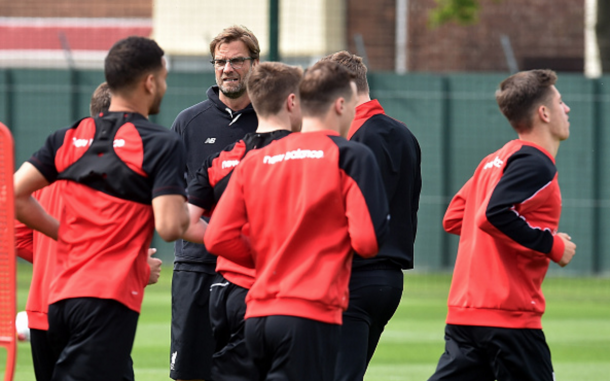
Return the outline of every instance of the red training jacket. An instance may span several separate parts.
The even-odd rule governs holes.
[[[266,146],[277,140],[287,136],[292,132],[285,130],[276,130],[271,132],[261,133],[256,132],[247,134],[240,140],[226,147],[222,151],[207,158],[190,183],[188,190],[189,203],[203,208],[205,214],[210,215],[227,186],[234,169],[249,151]],[[222,256],[217,259],[216,271],[229,281],[243,288],[250,289],[255,279],[255,269],[245,267],[230,261]],[[246,230],[243,235],[248,235]]]
[[[479,165],[474,174],[454,197],[445,214],[443,225],[447,232],[460,235],[458,253],[448,300],[447,324],[516,328],[541,329],[541,317],[545,309],[545,299],[540,289],[551,259],[557,263],[563,255],[564,245],[562,239],[556,235],[561,212],[561,198],[554,158],[542,148],[532,143],[514,139],[497,151],[487,156]]]
[[[342,313],[348,305],[348,283],[351,272],[352,249],[366,257],[375,256],[388,230],[388,208],[382,181],[373,154],[366,146],[345,139],[330,131],[293,134],[259,150],[250,152],[235,169],[227,188],[210,221],[204,240],[209,251],[245,266],[256,267],[256,278],[246,298],[247,308],[245,318],[278,315],[296,316],[333,324],[342,324]],[[249,240],[242,235],[242,227],[248,223],[250,228]]]
[[[58,273],[51,283],[48,298],[50,304],[66,299],[87,297],[115,300],[133,311],[140,312],[144,289],[149,280],[150,268],[147,263],[148,250],[154,231],[152,199],[159,196],[173,194],[185,196],[185,184],[183,176],[185,157],[183,144],[175,133],[149,122],[144,116],[135,113],[107,112],[98,117],[82,119],[69,128],[59,130],[50,135],[43,146],[29,160],[48,181],[63,183],[61,198],[62,205],[56,253]]]

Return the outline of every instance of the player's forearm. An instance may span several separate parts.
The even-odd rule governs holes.
[[[191,222],[188,229],[184,234],[182,238],[183,239],[190,242],[201,244],[203,243],[203,238],[205,234],[207,227],[207,222],[199,218],[195,223]]]
[[[21,258],[26,260],[31,263],[33,262],[33,230],[17,220],[15,223],[15,244],[17,251],[17,256]]]
[[[472,180],[471,177],[464,185],[451,201],[446,211],[442,221],[444,230],[449,233],[452,234],[460,235],[462,226],[465,209],[466,200],[468,197]]]
[[[17,195],[15,198],[15,204],[16,218],[21,222],[30,228],[39,231],[44,234],[57,241],[59,222],[54,218],[48,214],[32,196],[25,196]]]
[[[187,208],[187,203],[182,195],[163,195],[153,199],[152,203],[153,211],[155,218],[155,228],[161,238],[167,242],[174,241],[182,237],[188,228],[189,224],[189,216]]]
[[[33,263],[33,251],[29,249],[26,249],[17,247],[17,256],[31,263]]]
[[[188,215],[177,210],[175,215],[170,215],[170,218],[160,223],[156,223],[156,229],[160,237],[167,242],[171,242],[176,240],[182,237],[187,230],[189,225]]]
[[[443,227],[446,232],[452,234],[459,235],[461,234],[462,222],[463,220],[461,215],[456,216],[452,214],[447,214],[446,212],[443,222]]]
[[[442,222],[444,230],[448,233],[453,234],[460,235],[462,227],[464,213],[465,207],[465,198],[459,192],[452,200],[446,211]]]
[[[207,250],[214,255],[221,256],[237,264],[250,268],[254,268],[254,263],[251,252],[249,240],[241,234],[241,230],[238,230],[239,234],[229,234],[225,233],[220,235],[214,234],[213,230],[209,229],[205,237],[204,242]]]

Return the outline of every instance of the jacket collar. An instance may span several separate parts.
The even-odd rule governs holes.
[[[347,139],[351,139],[353,135],[357,132],[364,123],[373,116],[379,114],[385,114],[384,110],[378,101],[375,99],[364,103],[356,107],[356,111],[354,120],[351,124]]]

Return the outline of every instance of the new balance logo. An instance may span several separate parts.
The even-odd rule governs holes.
[[[78,148],[85,147],[91,145],[93,139],[81,139],[73,138],[73,145]]]
[[[216,140],[216,138],[207,138],[204,143],[205,144],[214,144]]]
[[[263,164],[275,164],[279,162],[298,159],[320,159],[324,157],[324,151],[320,150],[306,150],[296,149],[298,150],[289,151],[285,153],[272,156],[266,155],[263,159]]]
[[[222,169],[230,168],[234,167],[238,165],[240,161],[238,160],[226,160],[222,162]]]
[[[489,169],[493,167],[499,168],[505,163],[496,156],[495,159],[485,164],[484,168],[482,169]]]
[[[79,148],[90,146],[92,143],[93,139],[81,139],[73,138],[73,146]],[[124,147],[126,143],[124,139],[117,139],[113,141],[113,147],[116,148]]]

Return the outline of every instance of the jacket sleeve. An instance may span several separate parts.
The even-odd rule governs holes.
[[[15,221],[15,241],[17,252],[17,256],[24,259],[29,262],[33,264],[33,230],[28,227],[24,224],[16,220]]]
[[[369,148],[358,143],[353,143],[359,145],[358,149],[343,152],[341,166],[344,170],[343,185],[343,192],[346,205],[346,216],[348,220],[348,228],[352,247],[356,253],[365,258],[375,256],[384,242],[389,232],[389,211],[387,197],[377,163]]]
[[[562,242],[554,242],[561,237],[555,237],[549,229],[530,225],[526,216],[520,214],[518,210],[519,205],[536,197],[540,197],[542,190],[551,184],[556,174],[556,170],[554,166],[547,165],[529,152],[522,150],[515,153],[508,159],[501,178],[492,193],[486,208],[477,213],[477,225],[489,234],[501,238],[508,238],[521,246],[546,254],[550,254],[553,259],[557,258],[557,253],[563,247]]]
[[[155,149],[157,154],[148,161],[144,170],[151,175],[152,187],[152,196],[153,198],[165,195],[182,195],[186,198],[186,190],[187,186],[183,170],[186,166],[186,150],[183,141],[176,135],[169,133],[161,146],[151,146],[148,151]]]
[[[28,159],[28,160],[45,178],[50,184],[57,180],[58,172],[56,167],[55,158],[57,152],[64,143],[65,135],[69,129],[65,128],[56,131],[48,136],[43,146]]]
[[[242,235],[242,229],[248,221],[245,205],[241,172],[239,165],[234,172],[223,195],[220,200],[210,221],[206,232],[204,236],[204,243],[208,251],[214,255],[221,256],[237,264],[250,268],[254,268],[254,264],[248,239]]]
[[[208,157],[197,171],[194,177],[190,182],[188,188],[188,202],[205,210],[204,215],[210,217],[221,196],[224,192],[234,169],[245,155],[246,151],[246,147],[244,142],[241,140],[228,146],[223,149],[223,150]]]
[[[364,144],[372,150],[378,164],[389,204],[398,198],[408,198],[411,224],[411,236],[416,238],[418,221],[417,216],[419,205],[422,184],[421,175],[421,149],[416,138],[403,123],[390,118],[385,115],[377,115],[365,123],[373,123],[370,127],[361,129],[350,139]]]
[[[188,202],[201,208],[207,212],[207,216],[212,210],[216,202],[214,195],[214,184],[211,183],[209,173],[219,154],[215,154],[204,161],[201,167],[198,169],[193,178],[188,185]]]
[[[446,232],[451,234],[460,235],[461,233],[463,219],[466,201],[471,188],[472,178],[470,178],[453,198],[447,209],[443,219],[443,227]]]

